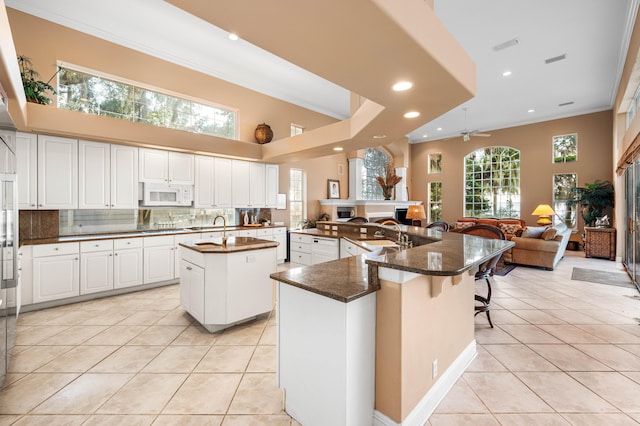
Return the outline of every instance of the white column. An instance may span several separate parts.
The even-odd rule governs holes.
[[[349,200],[359,200],[363,199],[362,190],[362,176],[363,160],[360,158],[349,158]]]
[[[407,167],[396,167],[395,170],[397,176],[402,177],[402,179],[395,187],[395,201],[408,201],[408,193],[407,188],[408,184],[407,179]]]

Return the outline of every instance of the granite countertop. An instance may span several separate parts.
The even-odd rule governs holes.
[[[236,252],[256,250],[268,248],[276,248],[280,243],[273,241],[260,239],[252,237],[235,237],[233,236],[228,238],[226,247],[222,245],[222,238],[217,238],[198,241],[191,241],[180,243],[180,246],[205,254],[213,253],[222,254]]]
[[[495,240],[456,233],[444,232],[418,227],[403,225],[399,228],[411,238],[421,238],[421,245],[403,250],[397,248],[367,246],[373,251],[368,254],[292,269],[288,271],[271,274],[272,278],[339,301],[348,302],[376,290],[376,286],[369,283],[369,265],[376,268],[383,267],[411,272],[425,275],[448,276],[458,275],[502,252],[514,246],[513,242],[502,240]],[[372,234],[362,234],[342,225],[338,230],[310,229],[296,232],[322,237],[347,238],[357,241],[372,240]],[[323,225],[330,227],[334,223],[327,223]],[[389,227],[378,227],[390,231]],[[353,270],[356,265],[360,268]],[[388,234],[387,239],[392,239]]]
[[[198,226],[194,227],[180,229],[152,230],[140,230],[128,232],[123,232],[61,236],[58,237],[23,240],[19,241],[21,245],[31,245],[50,244],[68,242],[77,242],[91,240],[118,239],[125,238],[135,238],[155,236],[211,232],[223,231],[223,226]],[[268,226],[231,226],[227,227],[227,231],[269,228],[267,229],[282,228],[285,226],[278,226],[270,225]]]

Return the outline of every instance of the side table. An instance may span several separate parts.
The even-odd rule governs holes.
[[[584,249],[586,257],[592,257],[607,258],[610,260],[615,260],[616,228],[585,227],[585,236]]]

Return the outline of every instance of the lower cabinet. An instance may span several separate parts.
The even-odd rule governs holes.
[[[369,252],[367,250],[351,242],[341,238],[340,241],[340,258],[344,258],[367,253]]]
[[[143,250],[141,238],[128,238],[114,241],[114,288],[117,289],[135,286],[143,284]]]
[[[198,240],[202,238],[202,236],[199,232],[194,234],[189,234],[175,235],[174,238],[175,249],[174,252],[174,260],[175,264],[174,269],[174,278],[180,278],[182,273],[181,262],[181,255],[182,247],[180,247],[180,243],[192,240]]]
[[[47,244],[34,247],[33,252],[33,303],[37,303],[72,297],[79,295],[79,273],[80,269],[79,254],[79,243],[61,243],[59,244]]]
[[[145,284],[175,279],[175,256],[174,235],[166,236],[143,237],[144,252],[143,283]]]
[[[193,316],[199,323],[204,323],[205,318],[205,272],[203,268],[182,259],[180,267],[180,300],[181,306]]]
[[[80,243],[80,294],[88,294],[111,290],[114,288],[113,275],[113,240],[101,240],[99,241],[88,241]]]

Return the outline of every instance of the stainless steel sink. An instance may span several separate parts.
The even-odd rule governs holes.
[[[393,241],[385,239],[376,239],[372,240],[361,240],[358,242],[372,246],[381,247],[398,247],[398,244],[397,244]]]

